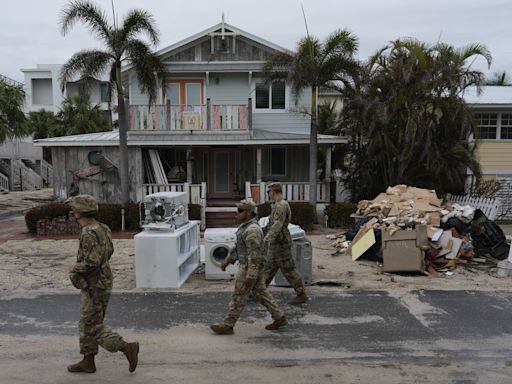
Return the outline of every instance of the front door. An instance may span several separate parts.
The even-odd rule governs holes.
[[[238,188],[236,175],[237,171],[237,160],[240,156],[240,152],[233,149],[228,148],[224,149],[213,149],[208,153],[209,159],[208,189],[209,197],[223,199],[221,198],[231,199],[233,198],[235,191]]]

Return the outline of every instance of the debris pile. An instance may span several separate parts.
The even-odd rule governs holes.
[[[443,272],[449,273],[461,263],[470,268],[478,268],[484,265],[496,266],[496,261],[508,257],[508,245],[505,241],[505,237],[499,226],[485,216],[482,211],[468,205],[463,206],[449,202],[443,204],[434,191],[403,185],[399,185],[389,188],[372,200],[363,200],[358,203],[358,210],[352,215],[357,223],[345,233],[331,237],[338,254],[349,253],[353,260],[361,258],[383,262],[383,270],[387,272],[419,272],[438,277]]]

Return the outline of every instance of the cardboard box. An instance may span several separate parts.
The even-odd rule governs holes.
[[[422,272],[425,270],[424,251],[421,247],[428,246],[427,226],[423,225],[417,225],[414,230],[401,230],[397,231],[392,235],[387,231],[383,231],[382,236],[383,258],[383,271],[388,272]]]

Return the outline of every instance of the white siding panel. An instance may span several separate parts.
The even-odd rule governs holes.
[[[241,74],[234,73],[226,74],[222,74],[210,73],[209,84],[206,91],[206,97],[211,99],[212,104],[232,105],[243,104],[247,104],[250,93],[250,88],[248,84],[248,74],[239,73]]]

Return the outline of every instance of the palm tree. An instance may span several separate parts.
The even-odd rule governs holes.
[[[485,84],[485,85],[496,86],[507,86],[511,85],[510,77],[509,76],[506,71],[502,71],[504,72],[495,72],[491,78],[490,79],[486,79]]]
[[[0,144],[8,139],[26,136],[29,133],[25,124],[25,116],[23,112],[24,98],[24,93],[21,85],[12,84],[7,82],[2,75],[0,77]]]
[[[43,139],[54,136],[54,132],[57,132],[60,128],[60,122],[53,112],[42,109],[41,110],[29,112],[26,124],[33,136],[33,139]]]
[[[51,136],[63,136],[90,133],[101,132],[111,130],[111,125],[109,120],[106,115],[107,111],[103,111],[98,104],[92,105],[88,95],[81,96],[77,94],[65,99],[57,115],[60,122],[60,129],[52,131]]]
[[[150,44],[156,46],[159,42],[159,33],[156,28],[154,19],[151,14],[144,10],[130,10],[119,26],[115,17],[111,25],[104,12],[94,4],[86,0],[73,0],[63,8],[60,22],[63,35],[67,33],[76,21],[82,21],[90,30],[105,46],[104,50],[93,49],[89,50],[83,50],[74,54],[62,68],[61,77],[62,87],[77,74],[83,79],[92,78],[108,70],[110,74],[110,89],[117,94],[117,98],[119,118],[119,135],[121,194],[122,203],[126,204],[130,201],[129,188],[127,135],[128,121],[125,103],[126,92],[122,85],[121,70],[122,65],[132,65],[135,71],[142,91],[148,94],[150,105],[156,98],[159,79],[163,79],[164,67],[159,58],[152,52]],[[137,37],[144,34],[149,38],[149,44]]]
[[[318,130],[317,125],[317,101],[318,89],[322,87],[335,88],[336,81],[346,82],[349,74],[358,67],[354,57],[358,47],[357,37],[347,30],[336,30],[327,37],[322,44],[317,38],[308,35],[299,41],[296,54],[277,53],[270,57],[263,67],[263,75],[269,82],[279,79],[285,79],[291,84],[294,94],[298,96],[304,89],[310,89],[312,94],[310,140],[310,149],[309,154],[310,162],[309,173],[310,195],[310,203],[316,205],[317,154],[318,148],[317,134]]]

